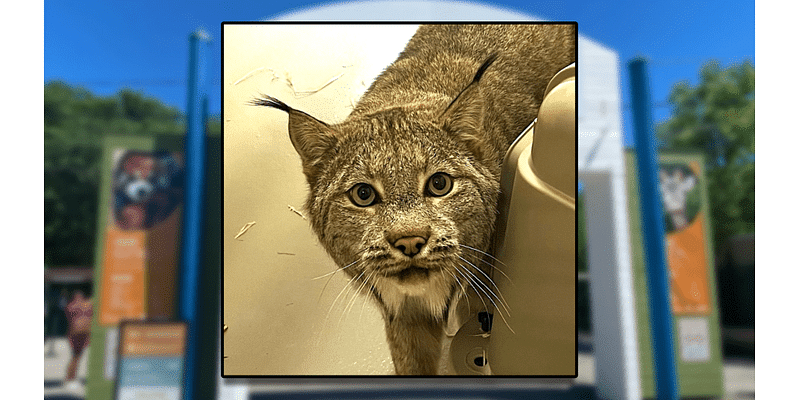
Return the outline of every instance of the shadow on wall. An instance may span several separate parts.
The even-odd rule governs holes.
[[[728,357],[755,357],[755,233],[751,233],[732,236],[717,254],[716,272],[718,283],[718,295],[720,304],[724,355]]]

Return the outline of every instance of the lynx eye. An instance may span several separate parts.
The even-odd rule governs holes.
[[[453,186],[452,182],[452,178],[448,175],[444,173],[439,172],[432,175],[429,179],[426,187],[428,191],[432,196],[439,197],[443,196],[447,194],[451,191]]]
[[[352,187],[349,191],[350,198],[353,203],[357,206],[362,207],[366,207],[372,205],[376,202],[377,198],[375,190],[371,185],[364,183],[359,183]]]

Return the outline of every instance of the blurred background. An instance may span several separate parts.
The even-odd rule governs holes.
[[[74,351],[69,338],[68,307],[78,289],[91,299],[98,313],[96,286],[98,257],[105,219],[103,206],[104,140],[112,136],[149,138],[180,137],[186,133],[187,96],[189,81],[189,34],[202,29],[210,38],[207,55],[208,119],[203,131],[211,138],[221,134],[221,21],[250,21],[275,18],[333,3],[240,1],[221,4],[214,2],[162,2],[148,1],[110,1],[44,2],[44,275],[45,397],[85,396],[89,359],[85,354],[79,359],[75,379],[66,379]],[[577,21],[580,33],[615,53],[619,63],[619,92],[621,96],[622,142],[625,148],[634,149],[631,98],[627,62],[637,56],[648,59],[656,142],[661,152],[703,155],[711,237],[710,241],[720,326],[720,343],[728,374],[724,378],[746,383],[725,391],[728,398],[754,398],[755,332],[755,10],[754,2],[626,1],[611,4],[577,1],[487,2],[475,4],[522,18]],[[583,199],[579,194],[578,241],[579,289],[578,305],[579,351],[590,355],[598,344],[592,340],[589,268]],[[466,14],[462,19],[482,19],[486,16]],[[398,2],[385,2],[384,7],[396,7]],[[425,7],[423,2],[415,2],[413,7]]]

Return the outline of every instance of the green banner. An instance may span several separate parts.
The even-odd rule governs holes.
[[[675,356],[680,397],[718,397],[723,395],[722,356],[719,315],[717,302],[712,244],[703,156],[695,154],[660,154],[659,181],[665,220],[665,252],[669,270]],[[655,398],[655,389],[647,291],[635,153],[628,151],[626,155],[628,202],[630,220],[630,234],[634,277],[642,394],[644,398]]]

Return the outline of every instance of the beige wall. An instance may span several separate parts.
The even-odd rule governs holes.
[[[335,265],[320,246],[307,221],[290,209],[302,210],[307,190],[299,159],[288,138],[286,113],[276,110],[246,104],[260,94],[268,94],[329,123],[341,121],[377,75],[396,58],[417,27],[404,25],[233,25],[225,24],[223,49],[224,131],[223,323],[228,326],[223,341],[224,371],[226,375],[386,374],[394,372],[379,311],[372,303],[348,290],[342,273],[335,274],[323,291],[328,279],[313,279],[336,269]],[[236,240],[239,230],[251,221],[256,223]]]

